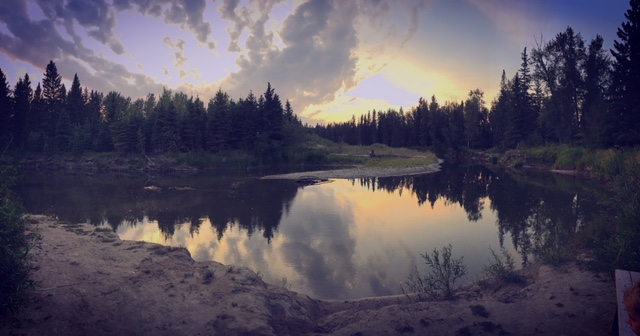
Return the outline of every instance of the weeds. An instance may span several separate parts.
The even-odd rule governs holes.
[[[454,294],[455,282],[462,277],[467,274],[466,267],[463,263],[463,257],[456,259],[452,259],[452,247],[450,244],[443,247],[441,251],[434,249],[431,254],[426,253],[421,255],[431,272],[424,277],[422,277],[417,268],[409,275],[407,280],[402,287],[402,292],[408,295],[412,293],[417,295],[417,300],[422,301],[446,299],[452,298]]]
[[[502,247],[500,255],[490,248],[492,259],[489,264],[483,267],[482,273],[484,280],[501,283],[513,283],[522,281],[521,277],[515,270],[515,263],[513,258],[509,252]]]
[[[282,286],[286,289],[291,290],[292,286],[292,284],[290,283],[288,283],[288,279],[285,277],[283,277],[282,280]]]

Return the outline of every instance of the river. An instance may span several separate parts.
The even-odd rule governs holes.
[[[264,280],[316,298],[342,300],[402,293],[402,284],[416,267],[423,275],[428,271],[420,255],[451,244],[454,258],[462,258],[469,272],[459,283],[468,283],[481,277],[483,267],[492,259],[491,250],[499,252],[502,247],[513,256],[518,267],[537,259],[552,261],[566,257],[585,224],[598,215],[603,191],[594,183],[569,176],[527,172],[514,176],[504,171],[481,166],[445,167],[440,172],[422,175],[371,179],[334,180],[320,185],[301,186],[290,180],[263,180],[249,174],[210,173],[184,177],[49,175],[25,174],[16,190],[28,212],[53,215],[66,222],[87,222],[97,226],[109,226],[123,239],[186,247],[196,261],[212,260],[228,265],[249,267],[260,274]]]

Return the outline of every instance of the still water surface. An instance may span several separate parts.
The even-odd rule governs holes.
[[[447,167],[438,173],[415,176],[372,179],[335,180],[330,183],[303,187],[286,180],[262,180],[252,177],[233,175],[199,176],[163,178],[98,176],[27,175],[17,190],[29,212],[56,215],[60,220],[110,226],[123,239],[186,247],[196,261],[212,260],[229,265],[246,266],[261,274],[264,280],[321,299],[348,299],[401,293],[401,285],[416,266],[424,274],[426,270],[420,254],[452,244],[454,257],[463,257],[469,273],[461,282],[474,281],[491,258],[490,248],[498,251],[502,246],[514,256],[518,266],[536,258],[552,258],[561,256],[584,224],[597,214],[599,192],[582,181],[569,177],[544,174],[514,178],[504,172],[491,170],[481,166]],[[149,185],[159,189],[149,191]]]

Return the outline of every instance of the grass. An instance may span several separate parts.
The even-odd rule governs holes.
[[[559,145],[507,151],[503,156],[504,163],[511,166],[517,166],[518,163],[548,167],[552,169],[565,170],[578,170],[589,176],[597,178],[612,179],[621,174],[623,174],[629,170],[629,166],[640,164],[640,148],[612,149],[589,150],[584,148],[564,145]]]
[[[378,168],[402,168],[426,166],[437,162],[438,158],[431,152],[423,152],[406,148],[394,148],[379,144],[375,144],[368,146],[355,146],[340,144],[335,144],[327,148],[329,155],[329,162],[337,164],[346,164],[363,165],[367,167]],[[373,150],[376,156],[369,155]]]

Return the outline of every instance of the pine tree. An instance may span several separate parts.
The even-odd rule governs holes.
[[[613,145],[612,136],[614,132],[614,127],[611,116],[611,112],[607,103],[606,93],[608,89],[610,74],[610,60],[603,47],[604,40],[599,34],[589,43],[587,59],[585,65],[585,97],[582,109],[582,122],[583,126],[580,135],[582,142],[592,146],[609,146]]]
[[[57,68],[54,62],[50,61],[46,68],[42,82],[42,93],[45,106],[43,125],[42,125],[46,135],[51,138],[55,137],[55,126],[57,123],[59,115],[63,107],[66,93],[61,81],[62,81],[62,77],[58,73]]]
[[[75,74],[73,80],[71,88],[69,91],[66,103],[66,109],[69,115],[70,120],[73,125],[77,125],[83,123],[84,121],[83,115],[85,104],[79,80],[77,74]]]
[[[217,152],[223,151],[230,148],[228,140],[231,133],[231,121],[230,100],[228,94],[219,89],[214,97],[210,99],[207,109],[207,145],[208,149]]]
[[[31,102],[33,98],[33,92],[28,74],[25,74],[24,78],[20,78],[17,83],[14,90],[14,104],[13,111],[14,109],[13,131],[15,139],[15,143],[14,148],[18,148],[23,146],[26,144],[28,135],[28,127],[27,123],[32,119],[30,115],[31,111]]]
[[[640,0],[630,0],[630,7],[625,14],[626,22],[622,23],[617,32],[618,39],[614,41],[614,49],[610,50],[614,58],[612,90],[613,108],[616,119],[616,143],[620,145],[634,145],[640,143],[640,96],[637,92],[640,92],[640,62]]]
[[[13,136],[11,130],[12,115],[13,111],[11,92],[7,80],[6,76],[0,68],[0,152],[4,151],[10,144],[13,140]]]
[[[45,118],[45,103],[43,99],[40,83],[39,82],[33,94],[33,98],[31,102],[30,112],[27,125],[28,127],[26,148],[28,151],[40,153],[44,151],[44,147],[47,139],[42,126]]]

